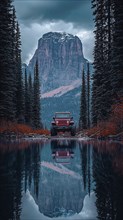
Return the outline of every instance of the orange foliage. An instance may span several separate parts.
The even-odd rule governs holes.
[[[33,133],[43,135],[50,135],[50,134],[49,130],[43,129],[37,129],[39,130],[34,130]]]
[[[6,121],[2,121],[0,124],[0,133],[9,132],[13,132],[17,134],[25,134],[23,133],[27,134],[33,131],[34,130],[30,127],[24,124],[15,124],[17,123],[7,121],[6,123]]]
[[[116,102],[113,106],[112,104],[112,111],[111,120],[115,122],[113,123],[116,123],[118,127],[119,132],[120,131],[123,130],[123,98],[120,98],[117,103]]]
[[[86,135],[89,136],[94,135],[92,134],[97,134],[98,132],[98,127],[96,126],[94,127],[93,127],[85,131]]]
[[[15,127],[15,134],[17,130],[17,133],[28,134],[34,131],[33,130],[31,127],[30,127],[24,124],[16,124]]]
[[[111,135],[115,135],[123,131],[123,98],[120,98],[116,103],[112,105],[112,112],[110,117],[109,120],[105,121],[102,121],[97,124],[98,125],[86,131],[86,134],[89,136],[100,138],[107,137]]]
[[[86,133],[88,136],[99,137],[106,137],[110,135],[114,135],[117,134],[117,125],[114,123],[110,121],[105,122],[105,121],[98,123],[98,125],[86,131]]]
[[[23,124],[19,124],[12,122],[6,121],[8,122],[4,121],[1,121],[0,124],[0,133],[9,132],[14,132],[16,134],[31,134],[29,133],[44,135],[42,134],[47,135],[48,135],[51,133],[47,130],[40,129],[36,130],[33,130],[30,126]]]
[[[105,120],[104,122],[100,122],[97,127],[99,128],[99,136],[102,137],[106,137],[110,135],[116,135],[117,133],[117,126],[114,122],[108,121],[106,122]]]

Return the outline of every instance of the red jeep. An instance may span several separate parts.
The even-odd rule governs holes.
[[[51,129],[51,136],[53,136],[57,135],[57,132],[60,131],[64,132],[66,131],[71,132],[71,135],[74,136],[75,136],[76,132],[76,128],[73,120],[73,116],[72,118],[70,112],[56,112],[55,114],[55,118],[54,116],[53,119]]]

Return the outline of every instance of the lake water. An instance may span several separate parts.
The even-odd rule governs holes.
[[[46,140],[11,142],[0,142],[0,220],[71,220],[119,220],[123,220],[123,146],[121,143],[104,141],[96,141],[92,140],[88,141],[84,140],[60,139],[56,139],[52,140]]]

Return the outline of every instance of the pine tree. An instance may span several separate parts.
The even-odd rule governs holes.
[[[41,112],[40,97],[40,90],[39,75],[38,64],[38,60],[36,60],[36,62],[34,70],[34,91],[33,106],[33,122],[34,128],[40,128],[41,126]]]
[[[16,28],[16,85],[17,89],[16,94],[16,116],[19,121],[24,121],[24,88],[22,75],[22,71],[21,54],[21,40],[19,25],[17,21]]]
[[[112,93],[113,101],[118,100],[120,96],[123,96],[123,1],[120,1],[112,0],[112,3],[114,11],[114,17],[113,34],[113,41],[111,49],[112,50],[111,57],[111,76]]]
[[[29,101],[28,99],[29,104],[28,109],[28,113],[29,123],[32,127],[33,123],[32,125],[33,119],[33,93],[32,78],[30,73],[28,80],[28,95]]]
[[[12,33],[11,32],[12,36],[12,43],[11,41],[12,45],[12,50],[13,64],[14,65],[13,68],[14,73],[15,77],[15,82],[16,80],[16,20],[17,22],[16,16],[16,12],[14,7],[13,6],[12,15],[12,25],[11,29]],[[16,88],[16,83],[15,86]]]
[[[86,95],[86,89],[85,78],[85,74],[84,69],[83,67],[82,80],[82,88],[81,92],[80,105],[80,113],[79,124],[79,128],[82,129],[86,129],[87,127],[87,110]]]
[[[13,70],[14,62],[13,46],[12,41],[13,43],[12,33],[15,31],[11,29],[13,28],[12,20],[13,18],[12,10],[13,12],[12,1],[10,0],[5,0],[7,1],[2,1],[0,4],[0,119],[9,120],[14,120],[15,118],[15,111],[16,113],[15,103],[14,101],[16,88],[15,85],[15,74]]]
[[[87,63],[87,127],[90,128],[90,74],[89,63]]]
[[[92,7],[94,8],[95,24],[95,39],[94,56],[94,72],[93,79],[92,96],[92,120],[93,124],[95,124],[97,123],[97,119],[99,110],[99,102],[100,94],[98,94],[99,87],[102,85],[101,79],[103,68],[103,62],[102,64],[103,56],[103,43],[102,34],[103,30],[102,29],[103,25],[102,16],[103,18],[102,9],[102,5],[98,3],[94,0],[92,2]],[[101,24],[96,20],[99,18],[101,22]],[[98,14],[96,13],[100,13],[100,17]]]
[[[0,32],[1,30],[0,39],[0,92],[0,119],[9,120],[15,120],[21,118],[19,117],[23,115],[23,88],[22,81],[21,60],[21,48],[20,33],[19,26],[17,22],[15,9],[12,5],[12,1],[11,0],[7,0],[1,3],[0,4]]]
[[[112,14],[113,8],[111,4],[112,0],[107,0],[101,1],[103,0],[95,1],[97,0],[92,0],[92,6],[94,10],[95,32],[95,38],[94,59],[94,73],[93,77],[92,98],[92,118],[93,124],[96,124],[98,121],[105,120],[109,117],[111,109],[112,102],[111,97],[112,89],[111,84],[110,61],[111,63],[111,51],[112,37],[113,19]]]
[[[24,95],[25,99],[24,98],[25,102],[25,106],[24,104],[25,108],[25,115],[24,113],[25,117],[25,121],[28,125],[30,121],[29,118],[29,113],[28,115],[29,106],[29,95],[28,82],[27,71],[25,68],[25,87],[24,85],[25,97]]]

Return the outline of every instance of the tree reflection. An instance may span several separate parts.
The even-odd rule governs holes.
[[[13,219],[20,219],[21,206],[22,188],[22,175],[23,177],[22,170],[23,165],[22,160],[22,152],[18,151],[16,152],[9,152],[4,155],[0,154],[0,205],[0,215],[1,219],[6,219],[4,220]]]
[[[24,163],[24,172],[25,176],[24,180],[25,184],[25,193],[28,187],[31,188],[32,183],[34,187],[34,196],[35,194],[37,198],[38,196],[39,187],[40,171],[40,155],[41,145],[40,145],[37,143],[32,143],[29,148],[25,149],[24,153],[25,158]]]
[[[28,186],[32,187],[31,186],[32,183],[34,187],[34,193],[37,197],[38,195],[39,183],[40,174],[39,176],[40,164],[40,151],[41,147],[42,146],[37,143],[29,144],[24,144],[24,146],[22,141],[22,150],[21,148],[21,144],[19,144],[18,146],[16,142],[16,150],[15,148],[12,144],[13,143],[5,143],[5,147],[4,149],[4,144],[3,142],[0,146],[0,205],[0,219],[3,220],[15,219],[19,220],[20,218],[22,203],[23,188],[27,190]],[[12,146],[13,146],[13,150],[12,151]]]
[[[103,220],[103,219],[114,220],[122,220],[123,218],[122,210],[123,198],[123,176],[114,169],[114,164],[113,162],[116,155],[116,152],[120,154],[121,153],[118,148],[115,151],[115,153],[113,153],[101,150],[101,153],[97,148],[93,148],[93,175],[95,183],[95,188],[94,190],[97,198],[96,203],[98,214],[98,219]]]
[[[90,196],[91,186],[91,157],[90,159],[91,155],[91,145],[87,142],[88,143],[84,142],[79,144],[80,148],[81,160],[81,168],[82,170],[83,184],[85,192],[87,189]]]
[[[21,142],[17,143],[0,143],[0,220],[9,220],[20,219],[20,217],[22,206],[22,197],[25,190],[30,189],[31,194],[35,200],[39,207],[40,212],[50,217],[57,217],[63,214],[67,216],[69,214],[79,213],[82,209],[83,205],[83,201],[88,191],[89,196],[92,189],[94,190],[96,197],[96,204],[98,215],[98,219],[103,220],[122,220],[123,218],[122,214],[123,194],[123,154],[122,145],[114,142],[113,143],[100,141],[85,141],[79,142],[79,149],[76,141],[68,140],[53,140],[51,143],[51,150],[49,147],[49,142],[47,147],[42,148],[43,143],[33,143],[22,142],[22,148],[21,146]],[[53,158],[52,152],[58,152],[58,151],[66,152],[74,157],[69,164],[58,164]],[[41,155],[42,157],[42,164],[41,161]]]

